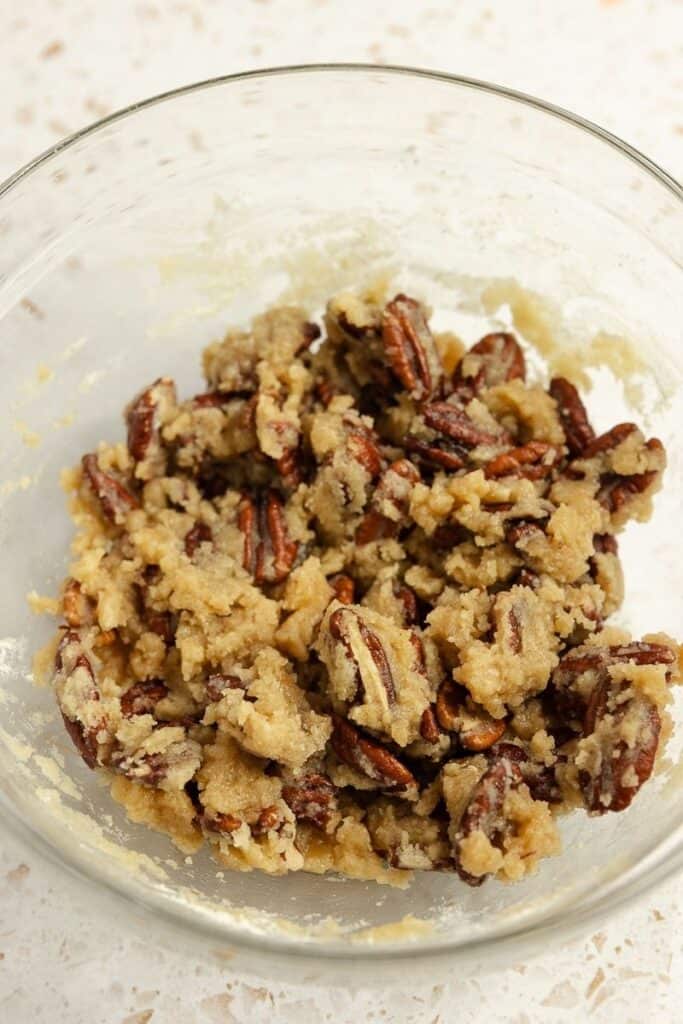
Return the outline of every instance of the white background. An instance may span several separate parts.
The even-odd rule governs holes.
[[[306,0],[0,0],[0,179],[63,136],[132,101],[191,81],[255,67],[291,63],[352,60],[419,65],[486,79],[535,94],[591,118],[634,144],[679,179],[683,178],[683,1],[671,0]],[[526,1024],[587,1021],[634,1024],[651,1019],[667,1024],[683,1018],[683,880],[676,880],[591,934],[565,947],[549,950],[542,958],[482,977],[417,991],[409,985],[382,995],[240,979],[227,965],[168,952],[82,910],[72,881],[0,836],[0,1024],[235,1024],[334,1022],[503,1022]]]

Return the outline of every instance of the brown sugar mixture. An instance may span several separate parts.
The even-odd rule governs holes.
[[[511,333],[488,334],[466,352],[454,335],[432,335],[425,307],[405,294],[389,300],[346,294],[329,301],[322,331],[297,308],[275,308],[203,352],[206,392],[181,401],[172,380],[163,377],[141,391],[126,408],[127,444],[103,444],[68,477],[77,532],[71,576],[63,587],[53,686],[67,731],[88,766],[103,771],[131,819],[169,834],[182,851],[193,852],[208,840],[219,862],[237,870],[338,872],[357,878],[399,882],[410,869],[454,871],[467,883],[520,878],[559,849],[556,814],[578,806],[593,816],[626,809],[652,773],[667,729],[670,684],[679,678],[679,648],[667,635],[633,638],[605,624],[624,597],[617,535],[629,520],[647,520],[667,462],[662,444],[626,422],[596,436],[578,392],[567,379],[528,383],[523,350]]]

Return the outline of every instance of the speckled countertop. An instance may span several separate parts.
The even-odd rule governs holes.
[[[0,179],[69,132],[134,100],[198,79],[259,66],[304,62],[356,60],[421,65],[490,80],[541,96],[586,116],[621,135],[680,179],[683,175],[683,0],[504,0],[362,0],[249,0],[4,0],[0,50],[4,89],[0,90]],[[596,932],[534,960],[486,975],[418,990],[409,985],[380,993],[256,981],[240,977],[228,964],[194,961],[191,955],[171,952],[99,916],[85,913],[73,881],[6,837],[0,837],[0,1022],[46,1024],[242,1024],[323,1021],[461,1022],[497,1020],[517,1024],[587,1021],[606,1022],[680,1021],[683,999],[683,879],[676,879]]]

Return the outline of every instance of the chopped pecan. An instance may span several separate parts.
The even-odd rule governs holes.
[[[436,709],[436,716],[441,727],[447,732],[456,732],[461,747],[472,752],[480,752],[488,749],[499,740],[505,731],[506,721],[492,718],[484,709],[477,707],[468,697],[467,691],[452,680],[447,678],[441,685],[437,694]]]
[[[416,300],[399,293],[385,308],[382,320],[382,342],[387,359],[396,377],[414,399],[421,401],[432,396],[440,390],[442,379],[440,358],[422,306]]]
[[[81,722],[69,719],[64,712],[61,712],[63,721],[67,732],[86,765],[93,770],[98,764],[98,745],[96,733],[91,730],[86,730]]]
[[[601,480],[601,486],[597,496],[600,503],[606,507],[611,514],[617,512],[635,496],[646,492],[654,483],[658,475],[656,469],[643,473],[630,476],[606,475]]]
[[[588,446],[595,438],[595,432],[589,421],[587,412],[577,390],[573,384],[564,377],[556,377],[551,380],[549,391],[551,397],[555,400],[560,421],[564,431],[567,447],[571,457],[582,456]]]
[[[413,435],[407,435],[404,442],[405,448],[422,463],[428,466],[432,466],[449,471],[456,471],[464,467],[467,461],[467,451],[462,445],[458,445],[446,439],[437,439],[431,442],[424,441]]]
[[[313,322],[307,321],[301,325],[301,335],[302,339],[301,343],[298,347],[295,354],[298,354],[308,348],[317,340],[321,337],[321,328]]]
[[[298,448],[289,448],[276,462],[276,469],[280,480],[283,486],[289,490],[295,490],[301,482],[303,477],[300,461],[300,453]]]
[[[324,830],[337,810],[336,790],[331,781],[323,774],[313,773],[296,780],[290,785],[283,786],[282,797],[298,820],[309,822]]]
[[[168,689],[161,680],[150,680],[136,683],[123,693],[120,700],[121,712],[124,717],[153,713],[156,704],[168,695]]]
[[[356,544],[362,545],[381,538],[395,537],[406,524],[412,491],[415,485],[420,479],[420,473],[412,463],[405,459],[401,459],[392,463],[382,475],[371,500],[370,507],[356,530]]]
[[[494,445],[508,442],[509,436],[505,432],[494,433],[479,426],[468,415],[455,405],[445,401],[426,404],[421,411],[425,424],[438,433],[467,448],[475,447],[481,445]]]
[[[251,827],[253,835],[261,835],[278,828],[282,823],[282,817],[280,812],[275,805],[270,805],[261,810],[255,823]]]
[[[99,468],[97,454],[87,454],[82,457],[82,465],[84,476],[95,495],[98,499],[104,515],[112,523],[121,524],[129,512],[140,507],[138,499],[121,483],[114,477]]]
[[[198,521],[185,536],[184,544],[185,552],[189,558],[193,558],[199,546],[204,543],[211,543],[213,539],[211,528],[205,523]]]
[[[146,615],[145,624],[148,630],[159,636],[168,647],[174,642],[176,627],[177,616],[169,612],[159,612],[151,611]]]
[[[377,672],[380,681],[385,691],[389,705],[396,702],[396,688],[390,665],[384,648],[379,638],[352,608],[342,607],[335,610],[330,616],[328,626],[330,635],[341,643],[349,659],[355,664],[357,681],[362,685],[366,684],[361,666],[365,660],[363,653],[355,650],[351,630],[351,623],[355,623],[361,641],[364,645]]]
[[[192,400],[193,407],[198,409],[207,408],[221,408],[229,402],[231,397],[229,394],[219,391],[209,391],[204,393],[196,395]]]
[[[521,520],[515,522],[508,526],[505,532],[505,539],[512,547],[516,547],[521,543],[527,541],[534,536],[542,534],[543,532],[542,526],[535,522],[526,520]]]
[[[233,674],[215,673],[208,677],[206,684],[206,692],[210,700],[215,702],[220,701],[228,690],[246,690],[246,683],[238,676]]]
[[[523,353],[513,334],[503,332],[487,334],[469,350],[458,365],[453,376],[453,385],[457,388],[467,384],[474,393],[518,378],[524,380],[526,375],[526,367]]]
[[[126,409],[127,441],[129,452],[138,465],[137,474],[146,480],[155,475],[163,475],[166,465],[166,457],[161,439],[159,416],[160,407],[175,404],[176,399],[175,384],[168,378],[160,378],[156,382],[139,393]]]
[[[334,715],[331,741],[332,747],[338,758],[346,764],[386,787],[394,788],[398,787],[403,788],[415,784],[415,779],[410,771],[392,754],[384,747],[364,735],[347,721]]]
[[[420,736],[428,743],[434,744],[439,741],[441,732],[434,709],[432,705],[424,710],[420,723]]]
[[[488,462],[484,468],[485,474],[488,478],[494,478],[510,476],[532,480],[539,480],[549,476],[561,455],[557,447],[548,443],[539,441],[532,441],[524,445],[510,450],[501,454]]]
[[[313,388],[315,395],[324,407],[327,408],[333,399],[338,393],[335,387],[327,377],[321,377],[316,380]]]
[[[66,581],[62,595],[62,606],[64,618],[68,626],[75,628],[90,625],[94,622],[94,608],[93,603],[89,597],[83,593],[82,586],[77,580],[71,578]]]
[[[599,760],[597,765],[579,772],[579,781],[587,808],[593,813],[599,815],[612,811],[618,812],[627,808],[642,785],[652,775],[661,729],[661,719],[655,704],[644,695],[636,694],[624,697],[629,685],[626,681],[618,683],[604,677],[592,692],[585,715],[584,735],[592,738],[599,747]]]
[[[238,515],[238,526],[244,538],[243,567],[252,574],[257,584],[282,582],[286,578],[294,564],[298,550],[298,543],[289,540],[284,513],[284,505],[279,495],[272,490],[255,500],[244,494]]]
[[[206,829],[213,832],[229,835],[240,828],[243,820],[231,814],[213,811],[201,815],[201,820]]]
[[[466,528],[459,524],[449,523],[445,523],[438,526],[432,535],[431,540],[432,544],[437,550],[442,551],[449,550],[469,539],[470,535]]]
[[[614,555],[618,555],[618,542],[615,536],[611,534],[596,534],[594,537],[594,548],[596,553],[606,553]]]
[[[200,765],[200,746],[185,735],[181,738],[174,740],[163,749],[152,752],[146,751],[142,748],[131,752],[115,751],[111,763],[116,772],[142,784],[152,787],[161,786],[174,776],[182,776],[178,780],[183,787]],[[176,730],[180,723],[162,723],[155,726],[154,737],[158,737],[167,729]]]
[[[338,574],[329,581],[334,591],[336,599],[341,603],[347,605],[354,603],[355,587],[354,581],[350,576],[343,574]]]
[[[505,816],[504,806],[507,795],[523,783],[523,777],[519,765],[504,755],[493,760],[474,788],[467,806],[459,822],[454,844],[454,854],[456,869],[462,880],[473,886],[479,886],[487,876],[473,876],[463,869],[460,860],[462,843],[471,833],[482,832],[493,846],[499,846],[511,826]]]
[[[404,583],[395,583],[393,589],[394,594],[401,606],[403,617],[403,624],[405,627],[418,625],[419,617],[418,604],[416,595],[414,591]]]

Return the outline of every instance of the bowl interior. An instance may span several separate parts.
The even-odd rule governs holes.
[[[384,69],[314,69],[240,78],[186,91],[104,123],[22,175],[0,198],[0,410],[3,456],[0,484],[0,536],[7,580],[0,597],[0,790],[8,818],[25,826],[64,862],[180,919],[235,941],[288,950],[311,948],[330,955],[374,955],[456,947],[571,918],[617,900],[679,856],[683,813],[675,777],[682,743],[677,729],[667,752],[671,763],[625,813],[596,820],[573,814],[561,823],[566,851],[521,885],[468,889],[450,877],[422,875],[405,892],[332,878],[220,874],[205,854],[187,860],[164,838],[129,822],[71,748],[49,691],[32,686],[32,655],[48,639],[53,623],[29,610],[26,594],[54,595],[67,567],[71,530],[59,484],[59,472],[102,439],[123,438],[122,405],[147,381],[169,373],[186,396],[198,391],[200,348],[277,300],[300,302],[316,315],[334,291],[380,277],[429,301],[439,328],[453,327],[470,344],[494,324],[511,324],[528,343],[531,360],[540,372],[543,353],[576,361],[593,381],[588,403],[598,430],[632,417],[663,440],[671,454],[667,482],[650,525],[630,527],[623,542],[628,599],[618,619],[638,634],[661,629],[680,635],[683,618],[683,546],[676,542],[683,503],[679,434],[683,379],[683,209],[680,193],[614,144],[536,105],[468,83]],[[368,930],[408,916],[427,922],[374,934]]]

